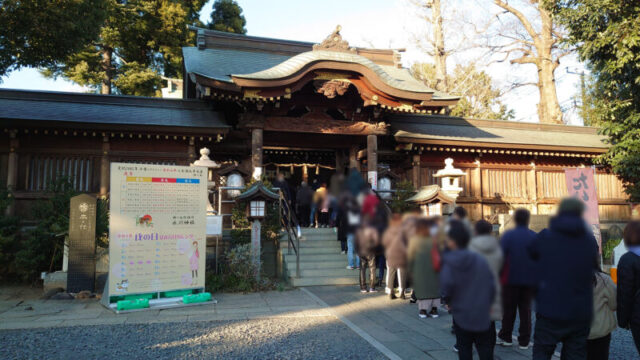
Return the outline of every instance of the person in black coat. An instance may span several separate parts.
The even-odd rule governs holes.
[[[587,340],[593,315],[593,284],[594,262],[598,256],[597,243],[582,217],[585,209],[583,202],[576,198],[566,198],[560,203],[558,215],[551,219],[549,228],[540,232],[529,247],[529,252],[534,262],[535,286],[537,291],[536,300],[536,318],[533,353],[533,360],[549,360],[553,356],[557,343],[563,342],[561,360],[587,359]]]
[[[621,328],[630,329],[635,343],[636,348],[640,354],[640,246],[640,221],[631,221],[625,228],[623,235],[625,245],[629,251],[620,258],[617,268],[617,314],[618,324]]]

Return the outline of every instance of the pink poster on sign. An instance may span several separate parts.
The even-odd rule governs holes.
[[[599,216],[597,194],[594,176],[595,170],[589,166],[584,168],[569,168],[565,169],[566,182],[569,196],[575,197],[580,199],[585,203],[586,209],[584,217],[588,224],[590,224],[599,246],[600,246],[601,242],[599,223]]]

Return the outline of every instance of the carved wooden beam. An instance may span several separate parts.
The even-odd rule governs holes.
[[[308,117],[301,118],[285,117],[266,117],[264,123],[264,131],[271,131],[294,132],[309,133],[332,134],[347,135],[387,135],[389,125],[383,122],[377,123],[369,123],[361,121],[354,122],[352,121],[319,119]]]

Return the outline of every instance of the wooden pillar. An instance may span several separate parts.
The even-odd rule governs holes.
[[[412,180],[415,189],[419,189],[422,186],[421,181],[421,155],[419,154],[415,154],[413,155],[412,164]]]
[[[189,138],[189,141],[187,150],[188,156],[188,160],[187,165],[191,165],[196,159],[195,143],[195,139],[193,136]]]
[[[19,145],[19,141],[17,137],[17,131],[15,130],[10,132],[9,150],[8,161],[7,177],[6,184],[9,191],[14,191],[16,187],[18,175],[18,157],[17,150]],[[13,201],[6,209],[6,215],[10,216],[14,215],[15,211],[15,205]]]
[[[531,214],[538,214],[538,202],[537,195],[538,191],[537,184],[536,164],[535,160],[531,160],[531,169],[528,173],[528,179],[527,184],[530,192],[531,210]]]
[[[349,169],[354,168],[360,171],[360,164],[357,158],[358,148],[357,146],[351,146],[349,150]]]
[[[344,174],[344,153],[340,148],[338,151],[337,149],[335,154],[336,158],[336,173],[343,174]]]
[[[475,161],[476,167],[471,170],[472,174],[471,175],[472,179],[471,184],[471,194],[477,201],[476,208],[481,220],[484,218],[483,214],[482,191],[482,178],[481,161],[479,156]]]
[[[104,137],[103,135],[102,151],[100,173],[100,187],[99,196],[102,198],[106,198],[109,192],[110,172],[110,162],[109,157],[110,147],[109,138],[106,134]]]
[[[253,174],[254,179],[260,179],[263,173],[263,168],[262,170],[263,162],[263,128],[251,128],[252,140],[252,150],[251,159]]]
[[[367,177],[368,181],[371,185],[372,189],[377,190],[377,135],[367,135],[367,171],[368,169]]]

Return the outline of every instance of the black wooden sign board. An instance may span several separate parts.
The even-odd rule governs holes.
[[[70,205],[68,257],[67,288],[67,292],[77,292],[85,290],[94,291],[95,277],[95,245],[96,207],[96,198],[87,194],[83,194],[71,198]]]

